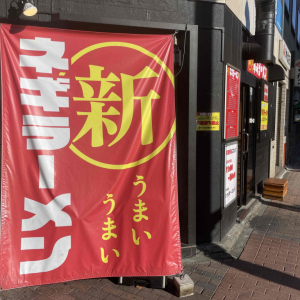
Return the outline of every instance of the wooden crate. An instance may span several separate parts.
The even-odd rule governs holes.
[[[264,186],[263,193],[263,197],[274,200],[283,200],[287,193],[288,180],[284,179],[270,178],[269,179],[265,181]]]
[[[288,180],[286,179],[271,178],[267,179],[264,183],[264,186],[268,186],[278,188],[283,188],[287,187],[288,184]]]

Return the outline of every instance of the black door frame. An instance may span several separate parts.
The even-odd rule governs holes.
[[[241,70],[241,91],[243,88],[242,111],[242,116],[240,117],[244,118],[244,107],[246,100],[245,98],[244,100],[245,95],[244,91],[245,85],[251,87],[255,89],[256,93],[255,97],[257,98],[258,97],[257,92],[257,78],[248,72],[244,70]],[[245,172],[243,164],[243,143],[245,138],[244,135],[244,121],[242,118],[241,123],[241,142],[242,144],[240,152],[241,162],[241,176],[244,176]],[[255,144],[253,152],[253,176],[254,194],[255,196],[256,190],[255,180],[256,172],[255,173],[256,166],[256,142],[257,144],[256,135],[256,125],[255,127],[254,144]],[[241,207],[242,206],[247,205],[249,201],[247,201],[247,196],[244,189],[245,189],[245,183],[243,187],[242,181],[243,182],[242,178],[241,177],[240,184],[240,197],[239,202]],[[257,122],[257,115],[255,115],[255,122]],[[256,98],[255,101],[257,100]],[[256,114],[256,109],[255,112]]]
[[[245,134],[249,134],[249,129],[247,133],[247,128],[245,128],[245,123],[244,121],[246,117],[246,124],[250,125],[250,120],[247,112],[250,113],[249,109],[250,105],[249,100],[250,102],[250,88],[254,89],[253,90],[253,98],[252,100],[254,104],[253,111],[254,115],[255,123],[258,122],[257,118],[256,109],[256,105],[258,97],[257,89],[247,84],[242,83],[243,86],[242,91],[243,89],[242,116],[241,141],[242,145],[241,150],[241,154],[240,152],[241,158],[245,164],[241,162],[241,173],[244,177],[244,184],[242,184],[242,179],[240,182],[240,191],[243,193],[240,193],[240,204],[246,206],[255,195],[255,173],[256,151],[256,127],[257,126],[253,125],[253,134],[252,138],[253,146],[252,152],[253,158],[253,190],[247,193],[247,176],[249,157],[249,150],[250,138],[247,142],[248,153],[244,153],[243,144],[246,143],[246,138]],[[248,91],[245,91],[247,87]]]

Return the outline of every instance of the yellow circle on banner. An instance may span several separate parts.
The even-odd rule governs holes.
[[[174,120],[172,127],[168,135],[161,145],[157,148],[151,153],[147,156],[137,161],[125,164],[119,164],[117,165],[113,164],[109,164],[95,160],[89,157],[76,148],[72,143],[69,148],[79,157],[87,162],[96,166],[108,169],[119,169],[119,170],[131,168],[142,164],[150,160],[164,149],[173,136],[176,130],[176,120]],[[108,47],[124,47],[136,50],[154,59],[162,68],[168,76],[174,88],[174,77],[171,71],[159,57],[142,47],[134,44],[122,42],[106,42],[104,43],[99,43],[88,47],[82,50],[76,54],[71,58],[71,64],[73,64],[80,58],[86,54],[94,50],[103,48]]]

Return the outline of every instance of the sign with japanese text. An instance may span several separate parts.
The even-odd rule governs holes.
[[[263,131],[268,129],[268,103],[263,101],[261,101],[261,126],[260,130]]]
[[[290,69],[291,65],[291,53],[286,44],[284,40],[280,40],[279,49],[280,47],[279,54],[279,59],[283,66],[288,70]]]
[[[200,112],[202,113],[197,113],[197,131],[219,131],[220,125],[220,113],[215,112],[213,113],[206,113]]]
[[[225,188],[224,203],[224,207],[228,206],[237,196],[237,169],[238,147],[238,142],[234,142],[227,145],[225,145],[225,175],[224,184]]]
[[[267,80],[268,72],[268,71],[267,67],[262,64],[258,63],[254,63],[254,60],[248,60],[247,63],[247,71],[259,79],[262,79]]]
[[[263,84],[264,88],[263,101],[261,101],[261,123],[260,130],[263,131],[268,129],[268,94],[269,88],[267,84]]]
[[[267,102],[268,102],[268,85],[266,84],[264,84],[264,101]]]
[[[239,101],[240,79],[240,73],[234,69],[226,65],[226,80],[225,103],[225,139],[234,138],[238,137],[239,123]]]
[[[295,62],[295,66],[294,71],[295,69],[294,80],[294,86],[296,87],[300,87],[300,60],[296,60]]]
[[[173,37],[169,35],[133,35],[74,31],[3,24],[0,28],[1,36],[3,147],[0,264],[0,284],[3,289],[96,277],[159,276],[181,273],[182,268],[178,213],[175,126],[175,113],[173,63]]]

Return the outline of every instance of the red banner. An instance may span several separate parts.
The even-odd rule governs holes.
[[[238,133],[239,125],[239,103],[240,77],[240,73],[227,65],[226,70],[226,93],[225,98],[226,96],[225,127],[225,139],[233,138],[238,137],[239,131]]]
[[[91,277],[155,276],[175,274],[182,270],[178,214],[177,191],[174,90],[173,65],[173,39],[171,35],[138,35],[84,32],[2,24],[1,35],[3,146],[3,163],[1,221],[1,285],[3,289],[51,283]]]

